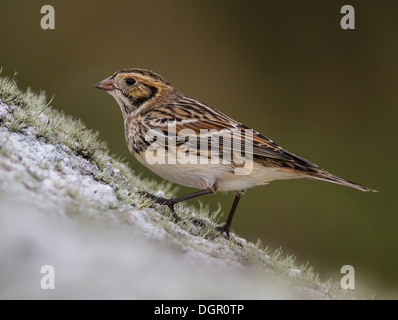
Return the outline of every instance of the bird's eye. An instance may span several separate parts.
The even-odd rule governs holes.
[[[125,80],[126,84],[130,86],[135,84],[136,82],[136,80],[132,78],[128,78]]]

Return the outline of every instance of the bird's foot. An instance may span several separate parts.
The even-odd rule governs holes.
[[[219,225],[216,229],[221,232],[220,233],[219,235],[223,235],[221,234],[225,233],[226,237],[229,241],[230,237],[230,232],[229,234],[230,226],[230,225],[226,223],[224,225],[220,226]]]
[[[174,206],[177,202],[174,201],[174,199],[169,199],[158,196],[156,196],[145,191],[140,191],[139,194],[142,195],[147,198],[152,200],[156,203],[162,205],[167,205],[172,213],[173,216],[175,220],[175,222],[179,222],[181,220],[178,216],[175,211]]]

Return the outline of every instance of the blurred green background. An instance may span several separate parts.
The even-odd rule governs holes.
[[[99,131],[101,138],[107,142],[113,153],[125,156],[137,172],[143,172],[143,176],[155,176],[129,155],[124,138],[122,117],[118,106],[112,97],[94,88],[94,84],[122,68],[131,67],[147,68],[161,74],[179,90],[220,110],[263,133],[287,149],[315,162],[330,172],[379,190],[377,195],[323,182],[306,180],[274,182],[270,185],[249,190],[241,202],[232,226],[242,236],[254,241],[259,238],[268,246],[296,255],[299,263],[309,262],[321,275],[323,280],[341,278],[340,269],[343,265],[353,265],[356,272],[356,289],[367,298],[398,298],[398,253],[397,170],[393,165],[397,163],[398,42],[398,3],[393,1],[349,1],[356,13],[356,30],[340,29],[340,9],[348,1],[235,1],[231,0],[169,1],[48,1],[9,0],[0,2],[0,64],[3,68],[2,74],[10,76],[19,71],[18,82],[22,88],[29,86],[36,90],[45,90],[49,98],[55,93],[53,106],[83,120],[89,127]],[[40,9],[45,3],[55,7],[55,30],[42,30]],[[233,201],[233,194],[202,197],[215,210],[219,201],[226,216]],[[182,187],[180,195],[193,191]]]

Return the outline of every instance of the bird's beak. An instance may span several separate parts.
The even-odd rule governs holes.
[[[114,84],[114,82],[110,77],[100,82],[95,85],[96,88],[101,89],[107,91],[111,91],[115,89]]]

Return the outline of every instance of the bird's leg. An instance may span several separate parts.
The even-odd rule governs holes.
[[[226,223],[222,226],[217,228],[220,232],[221,230],[221,234],[225,232],[228,239],[230,238],[229,232],[232,220],[237,207],[240,199],[241,197],[244,193],[244,191],[241,191],[237,192],[231,209],[228,217]]]
[[[194,193],[170,199],[165,198],[153,195],[147,192],[143,191],[139,192],[139,193],[147,198],[151,199],[155,202],[162,205],[167,205],[172,213],[174,218],[175,218],[176,222],[180,221],[180,219],[176,213],[174,207],[174,205],[180,202],[200,196],[212,193],[214,193],[215,192],[211,189],[204,189],[206,190],[201,190]]]

